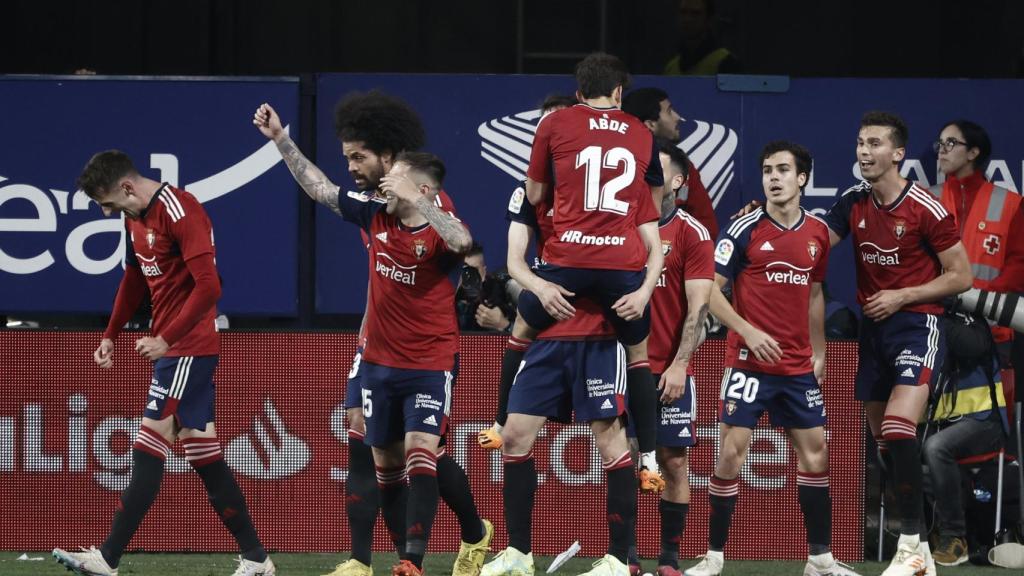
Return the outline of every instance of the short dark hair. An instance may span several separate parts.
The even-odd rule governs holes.
[[[557,108],[565,108],[570,107],[578,103],[578,101],[574,96],[561,94],[550,94],[545,98],[540,107],[540,110],[542,114],[546,113],[551,110]]]
[[[103,196],[123,177],[139,174],[129,156],[120,150],[107,150],[93,155],[83,169],[76,181],[77,187],[82,190],[92,199],[97,199]]]
[[[446,169],[444,163],[438,156],[428,152],[414,152],[406,151],[399,154],[394,161],[396,163],[403,163],[409,166],[411,170],[425,175],[433,181],[437,187],[442,187],[446,173]]]
[[[976,123],[965,119],[960,119],[945,123],[942,130],[950,126],[955,126],[961,131],[964,140],[967,144],[967,148],[978,148],[979,154],[972,163],[975,169],[980,171],[986,168],[990,159],[992,150],[992,146],[990,138],[985,129]]]
[[[671,164],[677,167],[683,176],[688,179],[689,172],[691,164],[685,151],[669,140],[662,138],[657,138],[657,145],[659,153],[663,153],[669,156]]]
[[[763,167],[765,160],[770,156],[779,152],[790,152],[794,158],[796,165],[797,174],[803,173],[810,177],[813,166],[813,160],[811,154],[808,149],[801,145],[793,142],[781,140],[768,142],[762,150],[759,157],[759,167]]]
[[[655,87],[646,87],[633,90],[623,97],[622,110],[638,118],[642,121],[657,121],[660,116],[661,110],[661,102],[669,98],[668,94],[663,90]]]
[[[482,245],[474,240],[471,246],[463,255],[463,257],[467,257],[475,255],[484,253],[484,249]]]
[[[892,113],[881,111],[869,111],[862,116],[860,127],[879,126],[890,128],[890,140],[897,148],[905,148],[909,138],[909,133],[906,123],[898,116]]]
[[[605,96],[610,96],[616,87],[621,86],[624,90],[629,86],[630,76],[627,67],[618,57],[602,52],[596,52],[590,54],[576,65],[575,74],[579,90],[582,96],[587,99]]]
[[[379,155],[388,150],[396,156],[402,152],[420,150],[425,144],[426,138],[421,119],[408,103],[400,99],[377,90],[350,93],[337,103],[334,114],[336,135],[343,142],[362,142],[365,147]]]

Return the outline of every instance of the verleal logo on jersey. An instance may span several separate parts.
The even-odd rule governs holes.
[[[775,283],[805,286],[809,284],[809,273],[812,268],[801,268],[787,262],[781,261],[770,262],[766,267],[765,275],[769,282]]]
[[[884,266],[892,266],[901,264],[898,251],[898,247],[887,249],[870,242],[863,242],[859,244],[862,261],[869,264],[874,264]]]
[[[734,130],[724,125],[698,120],[687,119],[682,125],[683,140],[678,146],[687,152],[690,160],[699,170],[702,182],[705,186],[714,206],[717,206],[735,177],[735,164],[734,159],[738,146],[738,136]],[[478,134],[481,138],[481,157],[518,181],[524,180],[530,157],[532,143],[541,114],[539,110],[529,110],[487,120],[479,125]],[[606,120],[605,129],[611,129],[611,123]],[[598,119],[596,128],[603,128]]]

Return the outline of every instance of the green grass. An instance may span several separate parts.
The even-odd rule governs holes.
[[[186,554],[143,553],[125,555],[119,569],[119,576],[139,575],[144,576],[228,576],[234,571],[236,564],[234,556],[227,554]],[[301,576],[326,574],[332,570],[335,564],[347,558],[347,554],[280,553],[272,555],[280,576]],[[0,552],[0,574],[5,576],[52,575],[68,574],[47,552],[29,553],[29,557],[43,557],[44,561],[16,561],[21,552]],[[801,575],[804,562],[788,561],[730,561],[726,565],[724,576],[741,575]],[[427,557],[425,568],[428,576],[449,575],[454,558],[453,554],[432,554]],[[968,565],[940,570],[948,574],[955,572],[956,576],[972,576],[977,575],[996,576],[1007,572],[999,568]],[[556,573],[562,576],[580,574],[590,569],[593,558],[574,558]],[[377,553],[374,559],[374,572],[376,576],[389,576],[391,564],[396,561],[394,555]],[[864,576],[876,576],[885,568],[885,564],[867,562],[853,567]],[[551,557],[538,557],[536,565],[539,576],[550,562]],[[654,570],[654,560],[644,560],[644,570]],[[684,560],[681,565],[688,566],[692,562]]]

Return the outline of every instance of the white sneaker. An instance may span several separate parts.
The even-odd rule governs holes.
[[[724,564],[724,553],[720,551],[713,551],[709,550],[698,564],[684,571],[684,576],[718,576],[722,571]]]
[[[803,576],[861,576],[850,567],[836,561],[831,552],[819,555],[809,556],[803,572]]]
[[[70,552],[57,548],[52,551],[52,555],[58,563],[64,566],[69,570],[82,576],[117,576],[117,569],[111,568],[103,557],[99,550],[91,546],[88,550],[82,547],[80,552]]]
[[[240,555],[237,560],[239,564],[232,576],[274,576],[276,573],[276,568],[269,556],[262,562],[256,562],[244,559]]]
[[[930,550],[930,546],[929,541],[925,540],[920,542],[921,551],[926,563],[926,576],[937,576],[936,564]]]
[[[592,564],[592,569],[580,576],[629,576],[629,567],[614,556],[607,554]]]
[[[524,554],[517,549],[512,547],[508,547],[500,552],[489,562],[483,565],[481,569],[480,576],[533,576],[534,572],[534,563],[532,553]]]
[[[881,576],[925,576],[927,572],[927,560],[918,536],[901,535],[898,544],[897,551],[890,563]]]
[[[1006,568],[1017,569],[1024,568],[1024,545],[1014,542],[1010,542],[997,545],[990,549],[988,555],[989,562],[994,565]]]

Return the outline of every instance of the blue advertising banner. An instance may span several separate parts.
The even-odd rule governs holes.
[[[6,111],[4,156],[0,157],[0,312],[108,313],[122,272],[125,239],[121,218],[105,218],[99,207],[75,187],[75,178],[94,152],[115,148],[127,152],[143,175],[184,188],[203,202],[213,222],[223,291],[220,308],[223,313],[294,316],[297,312],[298,211],[295,185],[276,148],[252,128],[252,113],[261,102],[272,101],[290,123],[294,138],[299,92],[297,79],[160,79],[81,77],[0,78],[0,106]]]
[[[763,198],[758,157],[761,147],[770,140],[790,139],[809,147],[815,159],[814,172],[805,192],[805,207],[823,213],[842,192],[859,180],[854,151],[860,117],[866,110],[879,109],[899,113],[910,127],[910,140],[903,175],[930,185],[942,180],[936,173],[936,156],[930,147],[945,121],[966,117],[986,127],[993,139],[993,158],[988,170],[993,181],[1017,192],[1024,176],[1024,144],[1018,137],[1024,130],[1024,119],[1016,109],[1024,97],[1024,82],[1008,80],[914,80],[792,79],[786,93],[744,93],[719,91],[715,78],[678,78],[641,76],[634,78],[634,87],[655,86],[665,89],[683,118],[681,146],[690,154],[715,205],[720,224],[749,200]],[[376,88],[406,99],[422,116],[428,135],[427,149],[445,159],[449,172],[445,187],[477,241],[484,245],[487,263],[492,269],[504,264],[507,228],[503,219],[509,196],[524,173],[538,116],[536,108],[547,94],[574,92],[573,78],[566,76],[349,75],[329,73],[318,78],[317,133],[317,164],[344,190],[352,187],[333,129],[333,106],[346,92]],[[366,256],[356,229],[325,209],[317,208],[316,311],[324,313],[362,313],[364,305],[367,276]],[[833,297],[855,306],[855,287],[851,249],[846,242],[833,253],[827,284]]]

